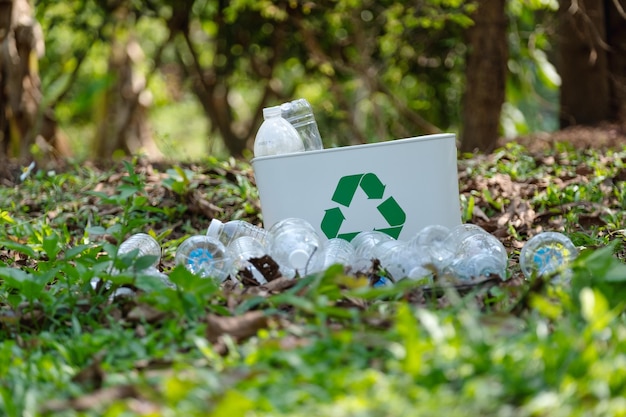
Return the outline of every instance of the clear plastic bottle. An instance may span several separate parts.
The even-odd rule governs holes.
[[[508,264],[508,255],[504,246],[498,239],[477,225],[467,224],[463,224],[452,229],[449,236],[445,241],[445,245],[453,250],[453,261],[444,269],[449,273],[455,274],[458,279],[465,280],[491,274],[498,274],[502,280],[506,279],[506,272]]]
[[[155,268],[159,264],[161,257],[161,246],[153,237],[145,233],[138,233],[129,237],[129,238],[122,242],[118,249],[118,255],[125,255],[132,252],[134,250],[138,250],[137,256],[154,256],[156,258],[152,264]]]
[[[543,232],[534,236],[526,242],[522,248],[519,261],[522,271],[526,278],[531,278],[534,272],[538,276],[555,273],[561,270],[566,270],[569,263],[573,261],[578,254],[577,249],[569,238],[563,234],[558,232]]]
[[[182,265],[191,272],[204,278],[211,277],[221,282],[225,280],[231,271],[231,260],[227,255],[225,246],[216,238],[204,235],[197,235],[190,237],[181,243],[176,252],[175,257],[175,265]]]
[[[252,258],[258,258],[267,254],[267,250],[262,242],[251,236],[240,236],[230,242],[226,249],[229,257],[232,261],[232,275],[235,276],[240,271],[245,269],[249,271],[259,284],[263,285],[268,282],[263,275],[253,264],[248,261]]]
[[[355,248],[355,252],[352,265],[353,270],[357,272],[367,272],[372,266],[372,260],[375,258],[374,249],[380,242],[394,241],[393,238],[385,233],[374,230],[369,231],[364,231],[357,234],[351,242],[352,246]]]
[[[506,268],[508,261],[508,256],[505,247],[497,238],[490,234],[485,232],[486,233],[478,233],[467,236],[456,245],[455,258],[470,257],[480,254],[487,254],[495,258]]]
[[[285,119],[281,115],[281,110],[280,105],[263,109],[264,120],[257,133],[254,144],[254,156],[258,157],[299,152],[305,151],[304,143],[297,130]]]
[[[476,234],[489,234],[484,229],[477,225],[467,223],[458,225],[450,229],[448,236],[444,242],[445,246],[449,248],[456,248],[461,241],[467,237]]]
[[[320,133],[310,103],[305,99],[301,98],[290,102],[284,103],[280,106],[282,116],[293,125],[300,135],[304,143],[305,151],[324,149]]]
[[[430,258],[432,263],[436,268],[438,272],[443,271],[446,266],[452,262],[454,254],[453,248],[447,245],[447,240],[450,235],[450,229],[441,225],[429,225],[420,230],[414,237],[409,240],[409,244],[419,252],[425,252]]]
[[[355,254],[355,250],[351,243],[344,239],[340,238],[332,238],[323,242],[319,249],[314,253],[311,259],[310,265],[307,270],[307,273],[314,273],[323,272],[332,265],[339,264],[346,266],[352,265],[353,259]]]
[[[270,256],[278,263],[280,267],[289,270],[295,270],[301,275],[306,274],[306,268],[313,253],[318,250],[321,243],[321,238],[312,225],[303,219],[297,218],[288,218],[275,223],[268,231],[269,246],[268,247]]]
[[[217,219],[212,219],[207,230],[207,236],[215,237],[227,247],[236,239],[243,236],[249,236],[257,240],[264,245],[266,244],[267,236],[267,230],[242,220],[235,220],[224,223]]]
[[[472,256],[470,256],[455,258],[446,268],[447,273],[451,274],[456,278],[462,281],[473,280],[471,279],[482,277],[487,277],[493,274],[498,275],[501,279],[505,279],[506,273],[506,267],[498,258],[493,256],[488,253],[479,253]]]
[[[390,242],[384,242],[375,249],[376,256],[380,261],[381,265],[391,276],[396,282],[403,279],[420,280],[425,279],[430,283],[432,280],[433,271],[427,267],[430,263],[430,258],[426,253],[417,251],[416,248],[403,241],[392,241]]]

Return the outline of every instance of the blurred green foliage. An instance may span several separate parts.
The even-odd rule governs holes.
[[[394,139],[439,131],[457,132],[464,85],[465,29],[473,23],[469,16],[476,6],[471,2],[444,0],[417,2],[350,0],[313,2],[236,0],[232,2],[152,0],[75,0],[63,2],[36,0],[36,13],[45,33],[46,53],[40,64],[45,101],[53,104],[61,126],[73,135],[75,144],[88,142],[98,103],[115,75],[108,72],[107,61],[113,40],[131,36],[138,40],[145,56],[134,68],[148,77],[148,87],[153,96],[152,115],[157,143],[176,159],[198,154],[198,148],[219,156],[251,146],[264,107],[300,97],[306,98],[313,106],[326,147]],[[510,136],[534,130],[555,128],[559,79],[550,61],[550,45],[556,1],[508,1],[510,59],[507,101],[502,114],[503,133]],[[185,111],[191,112],[189,118],[206,117],[207,124],[192,124],[194,130],[178,128]],[[196,101],[195,110],[189,108],[189,101]],[[179,105],[188,110],[174,110]]]

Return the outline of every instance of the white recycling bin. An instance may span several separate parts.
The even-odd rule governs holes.
[[[264,227],[268,229],[282,219],[293,217],[305,219],[313,225],[321,235],[327,238],[339,237],[350,240],[362,230],[380,230],[397,239],[408,240],[426,225],[437,224],[451,228],[461,223],[457,163],[456,139],[454,134],[435,134],[384,142],[254,158],[252,164],[259,193]]]

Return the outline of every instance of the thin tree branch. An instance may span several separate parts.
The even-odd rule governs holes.
[[[620,3],[619,0],[613,0],[613,3],[617,10],[619,14],[622,18],[626,19],[626,12]]]

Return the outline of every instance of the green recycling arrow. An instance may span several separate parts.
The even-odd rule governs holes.
[[[361,189],[365,192],[369,199],[381,199],[384,194],[385,187],[376,175],[371,173],[368,173],[363,175],[361,179],[360,184]]]
[[[341,177],[333,194],[331,200],[346,207],[349,207],[359,186],[369,199],[383,199],[385,187],[376,174],[372,173],[365,173]],[[406,215],[404,211],[393,197],[389,197],[377,206],[378,211],[382,216],[390,227],[388,228],[376,229],[389,235],[397,239],[401,232],[406,220]],[[337,237],[350,241],[360,232],[339,233],[345,217],[339,206],[334,208],[327,209],[321,223],[320,228],[329,239]]]
[[[378,210],[385,219],[390,226],[399,226],[404,224],[406,220],[406,214],[393,197],[390,197],[377,206]]]
[[[320,227],[326,236],[337,236],[341,227],[342,222],[345,218],[340,208],[336,207],[331,209],[325,210],[325,214],[322,220]]]
[[[352,200],[363,175],[363,174],[345,176],[340,179],[331,200],[343,205],[349,207]]]

